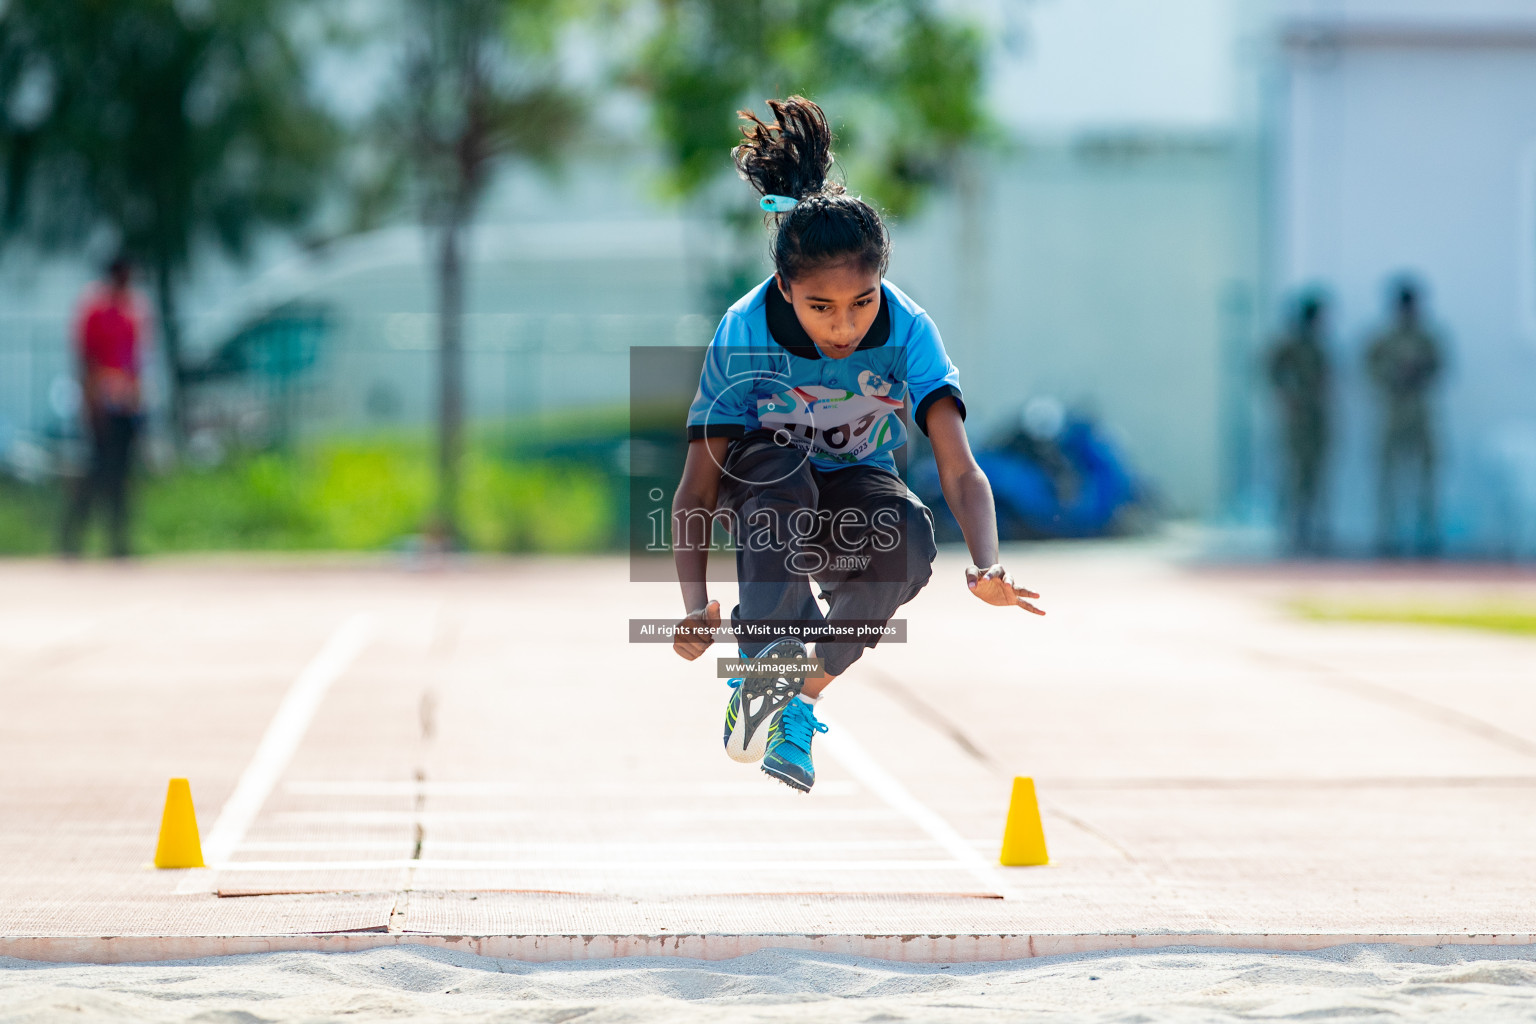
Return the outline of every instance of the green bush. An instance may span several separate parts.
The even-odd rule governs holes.
[[[613,487],[588,468],[555,464],[511,464],[473,456],[467,461],[463,499],[463,527],[472,548],[508,552],[577,552],[608,546],[615,530]]]
[[[327,547],[315,504],[301,465],[275,454],[248,456],[210,470],[184,469],[165,476],[141,478],[135,502],[137,511],[134,540],[137,548],[147,553],[160,552],[257,549],[286,550]]]
[[[322,525],[323,547],[347,550],[382,549],[408,535],[420,533],[430,513],[434,484],[427,442],[329,444],[314,454],[307,469],[313,480],[312,504]]]
[[[139,473],[135,494],[134,547],[144,553],[238,550],[382,550],[405,543],[421,533],[431,514],[434,494],[433,448],[425,436],[322,440],[291,454],[251,453],[206,470],[186,466],[161,477]],[[460,508],[465,540],[472,550],[507,552],[581,552],[615,547],[621,537],[616,510],[623,484],[612,467],[601,460],[541,451],[536,446],[476,437],[465,458]],[[62,488],[31,487],[0,481],[0,554],[38,554],[52,549],[64,503]]]
[[[55,487],[28,486],[0,477],[0,555],[33,555],[49,552],[57,543],[57,512],[60,508],[59,488]]]

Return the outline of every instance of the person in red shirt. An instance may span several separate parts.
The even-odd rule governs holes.
[[[65,555],[78,555],[92,505],[100,498],[107,507],[110,551],[116,558],[129,555],[129,515],[128,486],[134,446],[142,418],[141,366],[143,361],[148,320],[144,305],[132,287],[132,266],[121,256],[109,265],[103,281],[91,287],[83,297],[75,324],[74,337],[81,384],[83,416],[92,448],[89,470],[77,488],[64,523],[63,548]]]

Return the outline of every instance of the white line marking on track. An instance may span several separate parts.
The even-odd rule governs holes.
[[[901,852],[932,854],[938,845],[931,839],[903,840],[849,840],[750,842],[571,842],[444,840],[427,839],[425,849],[434,854],[482,854],[496,859],[545,858],[578,855],[616,859],[651,859],[727,855],[769,857],[788,853],[805,854]],[[237,848],[241,854],[320,853],[354,852],[392,854],[413,846],[413,840],[404,838],[390,841],[356,840],[246,840]],[[973,839],[968,842],[981,853],[996,848],[996,841]]]
[[[680,840],[673,843],[547,843],[532,841],[494,840],[438,840],[428,837],[424,847],[433,854],[474,854],[501,859],[524,857],[569,857],[574,854],[608,858],[684,858],[723,854],[764,858],[790,854],[827,854],[831,852],[920,852],[933,855],[938,844],[931,840],[842,840],[764,841],[760,843],[689,843]],[[402,837],[397,840],[247,840],[240,844],[240,854],[334,854],[341,851],[372,852],[389,855],[414,846],[416,840]],[[976,843],[984,848],[998,843]]]
[[[273,813],[269,819],[275,823],[301,825],[347,825],[408,826],[422,824],[573,821],[589,822],[594,818],[591,810],[553,810],[490,811],[298,811]],[[813,822],[884,821],[901,818],[901,814],[885,807],[857,808],[714,807],[694,809],[642,808],[605,811],[604,819],[674,824],[706,823],[726,821],[767,822],[809,821]]]
[[[222,864],[218,870],[222,873],[242,871],[264,873],[414,868],[418,870],[462,871],[598,871],[612,873],[661,873],[670,875],[682,872],[703,871],[801,874],[810,871],[970,871],[970,866],[954,860],[829,860],[807,861],[778,859],[753,861],[741,860],[665,860],[652,862],[634,861],[506,860],[406,859],[398,860],[303,861],[233,861]]]
[[[562,801],[571,795],[654,796],[728,797],[745,796],[779,798],[792,801],[802,798],[786,788],[766,785],[760,778],[751,782],[715,782],[691,784],[598,782],[549,784],[491,781],[373,781],[339,780],[294,781],[284,784],[284,791],[292,795],[324,797],[328,796],[401,797],[428,796],[461,797],[532,796]],[[861,792],[860,787],[850,780],[830,780],[816,785],[817,797],[854,796]]]
[[[414,839],[402,837],[394,840],[303,840],[281,841],[247,840],[239,844],[238,850],[243,853],[261,852],[270,853],[326,852],[351,851],[395,853],[413,847]]]
[[[532,842],[434,840],[428,836],[423,849],[431,854],[458,853],[480,854],[499,858],[584,855],[614,859],[660,859],[664,857],[683,859],[717,855],[755,856],[759,859],[779,857],[788,853],[825,855],[838,852],[917,851],[930,855],[937,852],[932,840],[846,840],[733,842],[729,841],[613,842]]]
[[[836,724],[820,741],[821,749],[828,751],[847,771],[895,810],[907,817],[962,865],[978,880],[1007,900],[1019,899],[1020,893],[1009,885],[989,862],[943,818],[914,797],[899,781],[876,762],[842,724]]]
[[[255,751],[203,844],[205,862],[217,869],[239,845],[296,751],[329,687],[344,672],[370,640],[371,619],[360,612],[345,620],[290,686]],[[207,891],[203,878],[189,877],[178,888],[177,893]]]

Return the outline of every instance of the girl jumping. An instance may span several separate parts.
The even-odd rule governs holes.
[[[730,306],[707,350],[698,391],[688,413],[689,450],[673,506],[674,554],[687,615],[675,631],[674,651],[695,660],[708,648],[721,621],[719,602],[708,597],[705,572],[713,522],[722,522],[736,548],[739,602],[730,615],[742,658],[776,662],[768,674],[752,671],[732,679],[724,732],[726,752],[803,792],[813,787],[812,738],[825,730],[813,708],[827,686],[879,640],[882,626],[929,581],[936,552],[932,514],[900,479],[892,453],[906,442],[903,411],[929,438],[947,502],[962,529],[973,563],[965,571],[967,587],[983,602],[1044,614],[999,562],[993,494],[968,445],[958,374],[929,315],[884,278],[891,248],[879,212],[829,179],[832,134],[821,108],[801,96],[769,101],[773,125],[744,110],[743,142],[731,152],[738,172],[759,193],[772,225],[775,274]],[[829,605],[824,614],[810,583]]]

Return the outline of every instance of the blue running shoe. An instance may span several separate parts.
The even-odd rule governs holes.
[[[812,705],[803,700],[793,699],[788,704],[769,730],[768,747],[761,770],[797,790],[808,793],[815,782],[815,772],[811,754],[811,745],[815,734],[828,732],[828,726],[817,720]]]
[[[793,703],[805,681],[804,673],[785,673],[769,676],[757,675],[728,680],[732,693],[727,705],[724,734],[724,743],[727,754],[734,760],[745,763],[761,760],[767,750],[769,730],[787,703]],[[804,645],[798,640],[786,638],[775,642],[758,655],[758,659],[803,659],[808,656]]]

